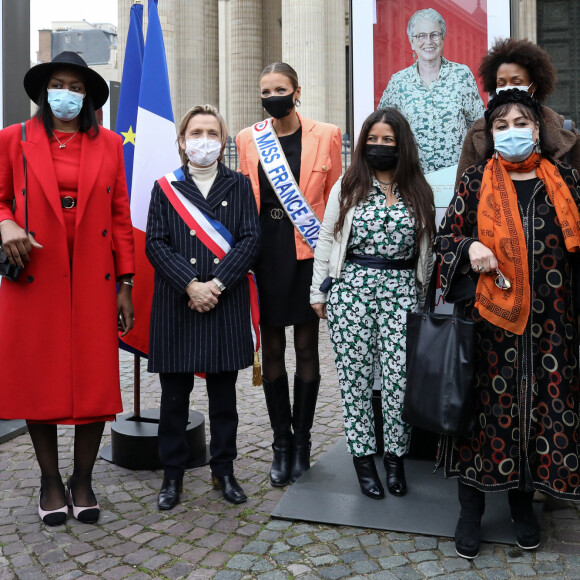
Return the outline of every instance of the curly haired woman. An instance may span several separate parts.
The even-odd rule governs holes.
[[[542,48],[527,40],[517,40],[510,38],[496,41],[489,52],[482,60],[478,72],[483,82],[484,91],[496,94],[508,89],[518,89],[526,91],[542,104],[554,90],[557,79],[556,71],[549,55]],[[553,159],[566,162],[580,170],[580,136],[572,124],[572,131],[563,128],[564,117],[544,105],[542,109],[542,116],[549,138],[556,148]],[[464,171],[477,162],[485,158],[486,149],[485,120],[481,117],[467,132],[458,166],[456,182],[456,188]]]

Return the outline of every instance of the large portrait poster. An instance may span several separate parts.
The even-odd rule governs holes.
[[[354,142],[365,118],[379,107],[389,106],[397,108],[409,121],[418,145],[421,166],[434,192],[439,222],[453,195],[458,163],[466,131],[483,115],[489,96],[483,92],[478,73],[479,63],[495,39],[510,37],[510,1],[504,0],[351,0],[352,113]],[[412,20],[409,32],[409,21],[416,13],[427,9]]]

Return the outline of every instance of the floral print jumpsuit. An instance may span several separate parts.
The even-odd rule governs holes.
[[[415,270],[373,269],[350,262],[347,258],[341,274],[329,291],[327,305],[328,328],[333,345],[342,397],[345,431],[348,450],[352,455],[361,457],[375,453],[377,449],[372,404],[375,360],[377,356],[380,369],[385,451],[401,456],[408,452],[410,441],[410,427],[402,421],[401,414],[406,382],[406,313],[417,309],[418,302]],[[393,190],[399,201],[387,208],[385,194],[376,186],[365,200],[356,207],[346,254],[363,254],[398,260],[406,260],[414,257],[416,250],[416,230],[414,218],[400,199],[398,192]]]

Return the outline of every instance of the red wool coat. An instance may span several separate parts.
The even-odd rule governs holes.
[[[0,419],[22,418],[35,420],[84,419],[115,414],[122,411],[119,383],[116,294],[116,277],[134,272],[133,238],[125,176],[121,140],[115,133],[102,128],[95,140],[82,135],[81,158],[72,277],[68,254],[66,231],[48,139],[44,129],[35,119],[26,122],[27,140],[22,143],[20,124],[0,130],[0,221],[13,218],[19,225],[24,226],[24,208],[22,192],[24,181],[22,154],[23,150],[28,164],[28,200],[29,228],[44,249],[32,249],[31,260],[16,283],[4,280],[0,286]],[[17,200],[14,218],[10,210],[13,198]]]

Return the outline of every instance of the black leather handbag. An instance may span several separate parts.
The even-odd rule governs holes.
[[[12,281],[16,281],[19,275],[22,270],[19,266],[11,264],[0,241],[0,276],[8,279]],[[25,231],[28,236],[28,219],[27,196],[27,165],[25,157],[23,153],[24,179],[24,186],[22,193],[24,197],[25,215]],[[22,141],[26,141],[26,134],[25,123],[21,123]]]
[[[406,423],[426,430],[448,435],[460,435],[469,432],[473,427],[472,404],[474,370],[473,359],[475,322],[458,317],[456,304],[452,315],[434,313],[435,291],[437,276],[436,266],[430,281],[423,312],[407,314],[407,378],[402,417]]]

